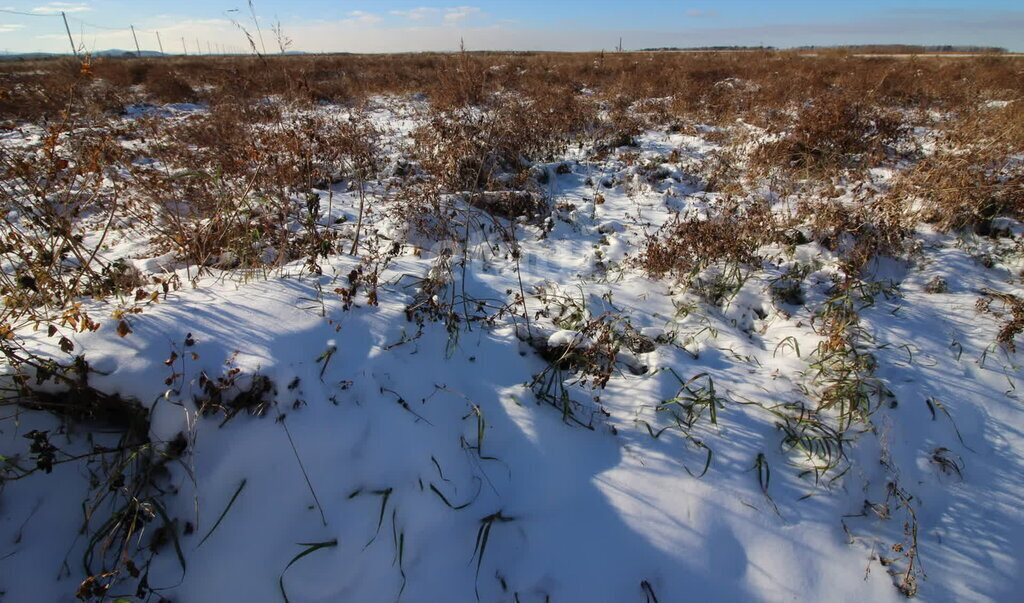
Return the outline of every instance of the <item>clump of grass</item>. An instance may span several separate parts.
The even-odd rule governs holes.
[[[728,201],[722,205],[713,207],[707,217],[676,215],[654,235],[649,236],[636,262],[649,275],[659,278],[669,275],[682,279],[691,279],[714,262],[737,264],[757,265],[760,261],[756,253],[759,248],[779,236],[779,224],[765,203],[752,202],[745,204],[734,201]]]
[[[222,426],[240,413],[245,412],[255,416],[263,416],[272,404],[276,395],[275,385],[267,376],[258,374],[244,380],[239,369],[235,367],[228,370],[224,375],[213,378],[208,377],[205,372],[200,374],[199,385],[202,391],[202,396],[197,396],[195,403],[201,414],[208,416],[215,415],[223,415]]]
[[[924,287],[924,292],[932,294],[948,293],[949,286],[947,280],[940,276],[935,276],[926,283]]]
[[[494,96],[483,106],[462,106],[446,109],[432,108],[427,121],[414,135],[416,141],[415,152],[424,171],[436,181],[442,191],[448,193],[469,192],[471,202],[493,214],[509,218],[524,215],[534,217],[541,216],[547,205],[532,190],[529,169],[533,162],[551,158],[568,145],[572,137],[586,126],[593,108],[579,100],[575,94],[525,96],[508,93]]]
[[[780,414],[781,421],[775,424],[784,433],[781,444],[784,453],[797,453],[803,457],[802,462],[811,465],[800,476],[813,472],[817,484],[829,472],[837,472],[833,480],[841,478],[845,471],[840,469],[847,457],[844,445],[846,437],[830,425],[829,421],[816,412],[801,405],[795,405],[796,412],[789,414]]]
[[[117,442],[114,446],[93,445],[87,453],[69,452],[55,444],[47,431],[34,430],[24,435],[31,442],[26,453],[33,467],[26,467],[20,458],[6,459],[0,479],[3,486],[37,473],[49,473],[57,466],[69,463],[81,464],[90,476],[90,490],[82,505],[84,515],[82,529],[86,544],[81,562],[81,581],[76,594],[82,600],[103,600],[110,596],[111,589],[130,587],[142,597],[152,592],[145,580],[153,555],[172,545],[181,570],[185,572],[185,559],[178,540],[178,525],[165,510],[162,495],[166,493],[167,464],[186,453],[188,444],[182,433],[170,442],[155,442],[150,439],[149,413],[138,401],[100,392],[87,383],[89,368],[80,355],[69,368],[52,363],[45,373],[37,375],[38,382],[33,387],[25,380],[17,380],[18,394],[4,397],[2,405],[14,404],[55,414],[67,423],[117,434]],[[44,386],[43,381],[55,381],[63,391]]]
[[[633,374],[644,374],[649,369],[635,356],[653,351],[655,344],[637,331],[623,314],[613,309],[596,314],[588,308],[585,299],[562,293],[557,287],[540,287],[537,296],[545,304],[545,308],[537,312],[529,326],[520,324],[517,335],[532,346],[548,364],[527,383],[539,402],[547,403],[561,410],[564,420],[594,430],[595,410],[585,419],[580,416],[588,406],[573,399],[572,388],[578,386],[595,390],[604,389],[616,371],[624,369]],[[560,341],[551,339],[552,332],[536,322],[542,318],[548,320],[567,337]]]
[[[1024,143],[1024,104],[1019,99],[1002,107],[982,109],[973,108],[944,128],[940,138],[938,151],[916,163],[895,183],[891,195],[918,201],[920,217],[944,230],[972,228],[986,235],[993,218],[1003,216],[1018,218],[1024,216],[1024,167],[1016,156]]]
[[[44,306],[61,307],[71,304],[74,298],[89,295],[99,297],[132,291],[142,283],[141,275],[126,263],[102,259],[99,253],[110,232],[113,220],[120,209],[116,188],[112,190],[108,183],[111,167],[121,160],[122,149],[111,136],[83,130],[70,120],[63,120],[50,125],[39,143],[25,146],[0,148],[0,203],[5,209],[0,220],[0,257],[6,266],[0,273],[0,295],[4,296],[7,307],[18,306],[28,308]],[[97,242],[86,244],[86,234],[98,227],[100,235]],[[87,228],[86,220],[94,225]]]
[[[815,381],[821,388],[817,394],[819,410],[835,410],[838,414],[838,431],[843,432],[855,423],[868,424],[871,415],[890,395],[889,390],[873,375],[878,361],[865,349],[871,340],[870,335],[859,325],[858,304],[873,303],[874,290],[847,274],[833,289],[832,295],[815,318],[815,329],[823,338],[813,354],[812,366]]]
[[[983,296],[978,299],[976,306],[977,312],[990,314],[999,319],[1003,319],[1004,323],[997,334],[996,342],[1003,345],[1012,352],[1016,351],[1015,339],[1024,329],[1024,300],[1014,295],[987,289],[983,289]],[[993,308],[993,304],[998,302],[1002,309]],[[1010,317],[1005,317],[1008,310]]]
[[[803,281],[813,269],[813,264],[796,263],[787,269],[785,273],[771,280],[769,292],[775,304],[786,304],[792,306],[803,306],[806,301],[803,285]]]
[[[726,399],[716,392],[713,379],[706,373],[700,373],[684,381],[673,369],[669,367],[671,373],[679,383],[680,387],[675,396],[661,402],[657,410],[670,412],[678,425],[684,426],[687,431],[701,418],[706,410],[711,424],[718,425],[717,414],[719,409],[724,408]]]
[[[827,248],[838,252],[846,269],[859,273],[869,266],[870,262],[880,256],[895,257],[905,257],[912,246],[910,242],[914,224],[913,215],[902,201],[890,196],[877,197],[870,192],[864,192],[853,206],[832,200],[803,203],[798,206],[798,216],[806,222],[810,232],[810,237]]]
[[[640,334],[625,316],[613,306],[598,314],[591,311],[583,298],[578,300],[570,295],[563,295],[555,288],[538,288],[538,298],[547,305],[535,318],[547,317],[558,329],[575,332],[571,340],[554,346],[541,332],[539,341],[530,340],[541,354],[555,368],[570,370],[580,374],[584,383],[588,381],[596,388],[604,388],[618,365],[625,365],[633,374],[643,374],[647,369],[622,353],[638,354],[647,353],[655,348],[654,342]],[[610,307],[610,298],[605,298]],[[552,307],[557,308],[557,312],[552,312]]]
[[[201,271],[213,265],[222,268],[260,268],[268,263],[279,265],[304,257],[313,272],[319,271],[318,258],[342,251],[342,235],[325,215],[321,192],[341,182],[351,182],[360,199],[356,230],[348,247],[351,253],[357,252],[363,224],[367,183],[378,174],[382,166],[379,133],[364,112],[352,110],[349,120],[329,119],[321,115],[287,118],[279,113],[270,117],[270,124],[248,123],[238,116],[247,105],[221,105],[206,113],[189,119],[180,124],[159,129],[155,138],[168,137],[177,144],[154,143],[145,148],[147,155],[160,163],[129,167],[132,195],[125,209],[137,228],[147,234],[155,251],[171,251]]]
[[[883,112],[878,107],[853,98],[846,94],[833,93],[820,96],[806,103],[799,111],[792,127],[788,129],[775,141],[762,144],[752,157],[756,164],[779,167],[806,177],[820,177],[838,170],[869,166],[885,155],[886,150],[904,139],[907,131],[898,115]]]
[[[964,464],[962,459],[958,457],[954,457],[953,453],[948,448],[942,447],[938,447],[930,452],[929,462],[937,466],[943,474],[955,475],[962,480]]]
[[[907,518],[903,526],[903,541],[891,545],[891,551],[897,556],[893,557],[879,556],[879,561],[888,568],[889,573],[893,576],[897,589],[908,598],[916,596],[918,589],[918,581],[926,576],[920,561],[918,537],[918,521],[916,511],[914,507],[914,497],[904,489],[894,480],[889,483],[886,500],[886,506],[893,502],[904,511]]]
[[[502,509],[481,519],[472,556],[470,560],[476,559],[475,584],[475,590],[477,601],[480,597],[479,592],[479,575],[493,526],[498,523],[508,523],[516,520],[515,517],[504,516]]]

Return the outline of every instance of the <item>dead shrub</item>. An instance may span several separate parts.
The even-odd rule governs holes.
[[[900,119],[877,108],[852,99],[844,95],[836,93],[817,98],[800,109],[793,125],[777,140],[762,145],[752,154],[752,161],[765,173],[774,167],[814,176],[819,176],[840,170],[870,166],[885,156],[886,149],[900,141],[907,134]]]
[[[1024,331],[1024,300],[1014,295],[987,289],[981,291],[983,297],[979,298],[976,304],[976,308],[979,313],[986,313],[1004,321],[996,338],[997,343],[1004,345],[1012,352],[1016,352],[1015,337]],[[993,304],[998,301],[1002,309],[993,308]],[[1007,310],[1011,316],[1006,317]]]
[[[655,234],[648,237],[644,247],[636,261],[642,269],[654,278],[661,278],[668,274],[682,279],[691,277],[715,262],[755,265],[760,262],[756,252],[763,245],[782,237],[781,225],[772,214],[770,209],[765,202],[752,202],[744,204],[729,200],[719,206],[715,207],[710,215],[702,217],[677,214]]]
[[[943,137],[941,150],[923,159],[902,175],[893,188],[890,196],[919,204],[920,217],[944,230],[972,227],[985,230],[993,218],[1000,216],[1024,218],[1024,165],[1017,156],[1024,145],[1024,104],[1017,100],[1002,107],[972,112],[953,123]]]
[[[172,143],[157,142],[146,148],[146,154],[172,169],[154,169],[147,165],[130,165],[133,200],[127,207],[128,214],[149,229],[152,243],[158,250],[175,252],[180,258],[200,267],[215,263],[231,267],[257,267],[271,257],[278,263],[307,256],[315,266],[315,257],[332,252],[337,235],[320,224],[322,216],[317,189],[325,189],[348,178],[361,184],[375,175],[379,167],[377,144],[380,135],[363,115],[354,112],[349,120],[336,120],[321,116],[302,116],[270,124],[246,123],[227,104],[222,104],[163,133]]]
[[[160,68],[152,70],[145,82],[145,88],[154,99],[161,103],[194,103],[199,101],[199,96],[195,90],[180,73],[174,70]]]
[[[437,179],[444,190],[451,192],[473,191],[518,190],[526,186],[528,169],[534,161],[550,159],[567,146],[574,134],[582,131],[594,119],[586,104],[571,96],[557,96],[553,98],[529,98],[514,93],[495,97],[486,108],[473,107],[451,110],[433,109],[426,124],[414,133],[416,155],[425,171]]]
[[[891,196],[863,197],[853,204],[827,199],[822,201],[801,203],[798,208],[798,219],[807,224],[810,231],[810,238],[831,250],[838,252],[848,273],[857,274],[867,266],[870,261],[879,256],[902,257],[907,250],[905,244],[910,237],[915,220],[913,214],[902,201]]]

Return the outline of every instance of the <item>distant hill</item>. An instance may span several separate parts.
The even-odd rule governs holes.
[[[92,53],[92,56],[117,57],[134,57],[138,56],[145,57],[153,57],[170,56],[157,51],[141,51],[141,54],[133,51],[118,49],[108,49],[110,50],[99,51]]]
[[[0,61],[23,61],[47,59],[63,55],[48,53],[27,53],[9,54],[5,53],[0,55]]]
[[[157,51],[143,50],[140,55],[134,51],[121,49],[108,49],[89,53],[92,57],[131,58],[138,56],[145,58],[152,58],[170,56],[183,56],[179,54],[168,54]],[[0,61],[19,61],[42,60],[60,57],[69,56],[67,53],[0,53]],[[305,51],[289,51],[283,54],[290,55],[305,55],[312,54]],[[350,54],[348,53],[334,53],[337,54]],[[188,56],[200,56],[191,54]]]
[[[109,49],[100,51],[89,53],[93,57],[122,57],[126,58],[139,56],[147,58],[167,56],[173,56],[157,51],[142,51],[140,55],[134,51],[119,49]],[[0,61],[19,61],[38,60],[69,56],[67,53],[0,53]]]

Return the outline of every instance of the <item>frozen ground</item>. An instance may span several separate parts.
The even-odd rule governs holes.
[[[920,227],[913,261],[875,260],[856,299],[862,350],[874,356],[872,382],[888,390],[868,424],[849,428],[837,466],[817,479],[813,467],[827,461],[786,446],[779,412],[816,391],[820,313],[834,294],[837,256],[815,242],[764,251],[764,265],[746,270],[724,296],[702,297],[668,279],[652,280],[629,261],[675,210],[699,210],[720,200],[700,187],[685,169],[713,145],[694,136],[651,131],[639,138],[638,160],[588,160],[581,153],[544,166],[552,212],[547,223],[514,225],[520,257],[482,228],[465,249],[407,243],[379,276],[378,306],[370,304],[363,286],[348,309],[336,289],[349,288],[359,257],[333,255],[314,276],[297,264],[259,276],[216,271],[127,317],[131,332],[121,338],[112,319],[96,332],[75,335],[74,345],[95,370],[90,385],[139,400],[152,411],[151,440],[160,449],[183,433],[190,453],[167,463],[161,500],[177,534],[153,556],[146,579],[157,595],[176,601],[296,601],[884,601],[901,599],[898,584],[912,546],[919,597],[929,601],[1010,601],[1023,593],[1024,414],[1016,387],[1023,376],[1017,355],[994,343],[1001,324],[975,307],[985,289],[1023,296],[1016,234],[1003,239],[945,235]],[[68,462],[6,485],[0,495],[0,592],[7,601],[72,601],[82,576],[90,537],[115,510],[90,508],[98,466]],[[67,431],[48,413],[9,409],[0,430],[0,454],[30,466],[25,433],[44,429],[64,455],[80,454],[115,437],[80,426]],[[637,339],[638,345],[622,352],[604,389],[552,364],[550,355],[594,346],[592,320]],[[199,415],[195,401],[205,399],[204,382],[224,376],[226,397],[261,383],[268,389],[256,413]],[[144,242],[126,233],[106,253],[130,257],[142,270],[176,269],[169,259],[149,258]],[[331,196],[332,219],[356,216],[358,199],[341,184]],[[772,294],[776,282],[786,274],[798,274],[802,305]],[[370,224],[367,241],[405,233],[382,214]],[[417,303],[424,314],[441,307],[442,321],[418,320],[406,310]],[[137,535],[146,560],[158,517]],[[36,348],[60,356],[51,339],[25,332]],[[685,430],[672,417],[686,404],[698,415]],[[109,316],[117,306],[90,302],[93,316]],[[657,178],[639,167],[647,161],[665,168]],[[512,300],[524,291],[529,320]],[[396,149],[409,127],[398,121]],[[456,202],[460,217],[480,213]],[[202,109],[171,106],[173,115]]]

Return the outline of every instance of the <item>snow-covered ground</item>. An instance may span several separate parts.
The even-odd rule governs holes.
[[[159,450],[184,435],[188,453],[167,461],[158,509],[136,534],[141,568],[155,531],[171,524],[145,575],[153,600],[196,601],[408,601],[898,601],[908,568],[924,601],[1011,601],[1024,593],[1024,412],[1016,387],[1024,376],[1015,353],[995,342],[1002,323],[975,308],[986,290],[1022,295],[1018,239],[943,234],[921,225],[911,260],[873,259],[853,299],[860,351],[874,357],[866,379],[881,393],[869,422],[849,426],[836,459],[787,446],[785,420],[822,388],[821,313],[835,297],[839,257],[817,242],[765,248],[763,265],[746,268],[734,281],[710,268],[704,282],[729,284],[724,295],[703,296],[669,278],[651,279],[632,260],[675,211],[702,211],[722,201],[687,171],[715,145],[692,135],[650,130],[631,148],[594,160],[581,150],[539,167],[552,215],[543,222],[494,220],[514,233],[514,244],[481,227],[467,234],[468,245],[418,241],[383,210],[370,220],[365,241],[398,241],[401,251],[381,270],[375,306],[362,276],[351,306],[338,289],[350,289],[361,258],[338,253],[321,262],[322,275],[310,274],[300,261],[259,275],[217,271],[195,281],[169,257],[153,258],[131,230],[112,237],[105,255],[129,258],[146,273],[177,269],[184,285],[125,317],[131,332],[119,337],[116,320],[70,338],[93,369],[90,386],[141,401],[151,412],[151,440]],[[100,569],[100,551],[86,569],[82,562],[117,509],[91,506],[105,487],[90,478],[111,473],[83,460],[5,483],[0,499],[0,594],[7,601],[71,601],[82,579]],[[116,435],[62,423],[47,413],[5,407],[0,454],[24,467],[33,466],[25,434],[46,429],[61,458],[116,443]],[[596,351],[602,332],[626,338],[604,388],[592,387],[599,376],[573,372],[557,359]],[[359,197],[343,184],[321,193],[325,225],[346,217],[346,237],[357,216]],[[263,394],[245,410],[200,414],[216,378],[224,378],[224,400],[244,391]],[[64,358],[52,340],[27,328],[21,333],[32,349]],[[409,115],[393,118],[382,111],[398,149],[412,127]],[[481,211],[452,198],[455,219],[487,225]],[[777,283],[795,277],[803,303],[777,295]],[[84,303],[92,316],[106,318],[121,306],[116,301]],[[107,596],[132,596],[137,582],[123,574]],[[203,109],[177,106],[162,110],[172,117]],[[384,204],[386,193],[374,188],[370,202]]]

